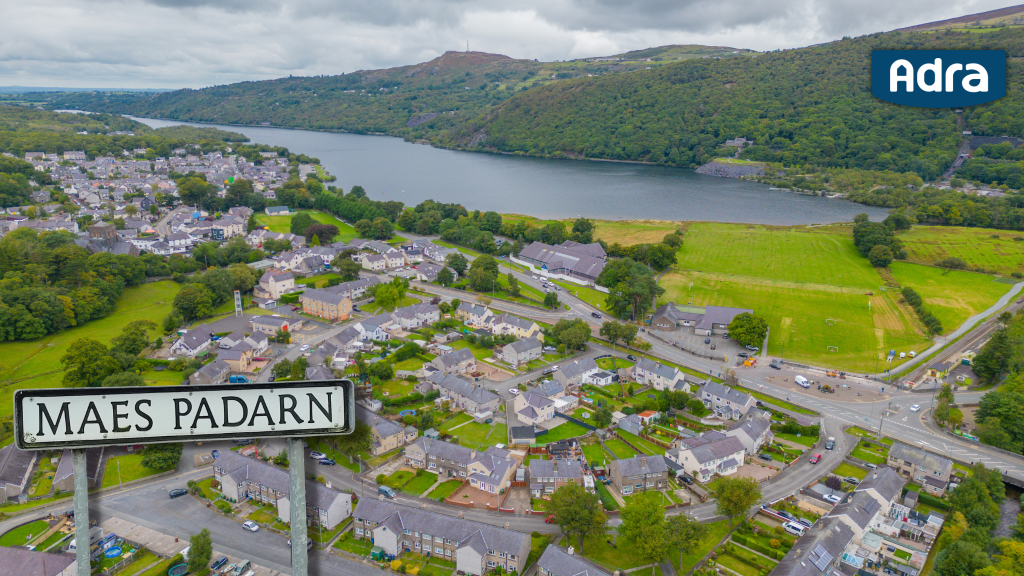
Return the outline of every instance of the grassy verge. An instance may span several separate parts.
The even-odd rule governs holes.
[[[0,536],[0,546],[6,547],[17,546],[22,546],[28,543],[32,539],[37,537],[48,529],[48,522],[43,520],[39,520],[15,528]]]
[[[839,465],[838,467],[833,470],[833,474],[843,478],[848,477],[854,477],[861,481],[867,474],[867,470],[864,470],[844,462]]]
[[[102,483],[103,488],[114,486],[124,483],[140,479],[157,474],[164,471],[145,467],[142,464],[142,454],[126,454],[126,455],[110,458],[108,459]]]
[[[816,415],[817,413],[811,410],[760,392],[737,386],[737,388],[763,402],[771,404],[779,408],[802,414],[811,415]]]

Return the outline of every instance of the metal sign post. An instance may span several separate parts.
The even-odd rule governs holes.
[[[272,383],[223,384],[197,387],[168,386],[139,388],[100,388],[17,390],[14,395],[14,420],[16,445],[20,450],[72,449],[74,477],[75,538],[78,576],[88,576],[90,572],[90,548],[86,448],[96,446],[119,446],[136,444],[247,438],[288,438],[290,515],[292,538],[292,563],[295,576],[306,576],[308,566],[303,436],[350,434],[355,429],[354,386],[350,380],[331,380]]]

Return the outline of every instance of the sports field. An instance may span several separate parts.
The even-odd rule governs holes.
[[[665,275],[660,282],[667,291],[662,301],[749,308],[765,317],[770,326],[769,353],[794,360],[853,370],[873,371],[888,350],[924,350],[929,344],[911,308],[900,304],[899,292],[880,290],[886,281],[854,248],[849,225],[777,228],[762,226],[709,223],[693,223],[686,232],[675,271]],[[962,272],[944,275],[941,270],[906,263],[893,263],[892,276],[898,282],[913,286],[950,332],[968,317],[993,303],[1010,286],[993,281],[991,276]]]
[[[281,216],[268,216],[264,214],[256,214],[257,221],[265,226],[269,227],[271,231],[279,233],[286,233],[290,232],[290,224],[293,217],[299,213],[304,212],[308,213],[316,221],[325,224],[331,224],[336,226],[340,232],[331,242],[341,241],[346,243],[357,237],[353,227],[330,214],[317,211],[300,211],[293,215]],[[323,245],[329,242],[324,239],[320,239]]]
[[[899,234],[907,252],[909,262],[931,265],[946,258],[955,257],[965,261],[971,268],[979,268],[1006,276],[1016,272],[1024,272],[1024,234],[1011,231],[960,227],[930,226],[915,226],[910,230]]]
[[[171,281],[164,281],[126,288],[113,313],[106,317],[69,330],[32,341],[0,342],[0,416],[12,415],[12,395],[14,390],[28,388],[49,388],[61,386],[62,377],[60,359],[73,341],[79,338],[92,338],[109,346],[111,339],[120,333],[124,326],[133,321],[142,319],[151,320],[159,324],[171,310],[173,299],[181,286]],[[157,337],[159,330],[152,330],[149,336]]]

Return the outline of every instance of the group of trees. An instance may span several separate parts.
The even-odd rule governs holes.
[[[585,320],[576,318],[572,320],[564,319],[560,320],[545,332],[546,336],[545,343],[562,348],[563,352],[568,353],[578,350],[584,350],[589,339],[590,335],[590,326]]]
[[[306,239],[307,245],[312,246],[329,244],[334,242],[334,238],[338,235],[339,229],[335,225],[322,223],[314,219],[309,212],[301,212],[292,217],[290,224],[290,232],[295,235],[302,236]]]
[[[941,322],[932,312],[925,308],[923,300],[917,292],[909,286],[904,286],[902,290],[903,299],[913,307],[919,318],[925,325],[931,334],[941,334],[943,331],[943,326]]]
[[[30,162],[14,158],[0,157],[0,208],[5,208],[13,206],[23,206],[31,203],[30,195],[33,189],[32,183],[47,184],[51,182],[47,174],[36,171]]]
[[[390,238],[394,231],[393,223],[403,211],[404,203],[396,201],[383,202],[370,200],[361,186],[355,186],[345,195],[341,189],[332,186],[321,193],[315,194],[313,207],[330,213],[346,221],[355,223],[356,232],[363,237],[382,240]]]
[[[729,336],[744,346],[749,346],[760,347],[763,343],[767,335],[768,329],[767,322],[760,316],[750,313],[745,312],[738,315],[731,321],[728,328]]]
[[[907,255],[902,243],[895,235],[894,231],[909,229],[913,222],[904,214],[894,214],[881,223],[869,221],[866,213],[855,216],[855,225],[853,231],[853,237],[854,243],[861,255],[868,258],[874,267],[885,268],[895,259],[905,259]]]
[[[611,291],[606,299],[606,306],[619,318],[634,320],[642,319],[651,308],[655,298],[664,294],[665,289],[658,285],[650,267],[627,257],[608,261],[596,280],[596,284],[607,288]]]
[[[163,327],[167,332],[175,330],[185,323],[191,322],[197,319],[211,316],[217,307],[232,300],[235,289],[243,293],[250,292],[258,281],[257,271],[244,264],[233,264],[225,268],[210,268],[204,273],[191,276],[175,297],[173,303],[173,309],[165,319]]]
[[[137,320],[126,325],[120,334],[112,339],[110,347],[92,338],[81,338],[74,340],[60,360],[64,373],[62,382],[65,387],[122,386],[144,386],[145,382],[139,374],[150,366],[138,357],[141,352],[150,345],[148,331],[157,327],[154,322],[147,320]]]
[[[624,247],[617,243],[604,246],[609,257],[628,258],[646,265],[659,272],[676,263],[678,250],[682,245],[682,236],[678,231],[665,235],[661,243],[645,244],[637,244]]]

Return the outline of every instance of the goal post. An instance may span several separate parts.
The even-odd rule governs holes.
[[[826,318],[825,320],[827,325],[834,325],[837,323],[836,319],[830,318]]]
[[[830,352],[838,352],[838,347],[836,346],[827,346],[827,351]]]

